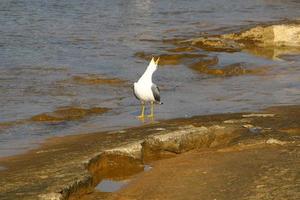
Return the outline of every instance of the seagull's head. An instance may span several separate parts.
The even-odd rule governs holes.
[[[152,72],[156,71],[158,67],[159,59],[160,59],[159,56],[155,62],[155,60],[153,56],[148,67]]]

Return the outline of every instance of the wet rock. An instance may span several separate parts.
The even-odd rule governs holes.
[[[181,130],[171,132],[167,133],[164,132],[153,136],[148,136],[142,144],[142,153],[144,158],[148,156],[147,154],[154,152],[157,153],[165,151],[175,153],[180,153],[188,150],[192,148],[203,146],[209,146],[211,138],[209,135],[208,128],[203,127],[186,126],[188,127],[182,127]]]
[[[152,136],[146,138],[142,144],[142,152],[143,160],[145,161],[153,159],[154,157],[158,158],[164,157],[168,157],[168,153],[174,153],[176,154],[188,151],[192,149],[206,148],[211,147],[219,147],[228,145],[232,141],[237,138],[241,136],[241,130],[235,127],[227,126],[226,127],[222,126],[215,125],[210,127],[197,127],[191,126],[181,127],[181,130],[175,131],[168,133],[163,133]]]
[[[213,132],[214,138],[211,144],[210,143],[210,147],[224,147],[230,144],[233,140],[238,138],[242,136],[243,130],[235,126],[222,126],[216,125],[209,128],[209,129],[212,134]]]
[[[222,38],[227,39],[231,39],[237,41],[246,45],[253,45],[264,47],[275,47],[273,46],[281,47],[285,46],[296,47],[300,47],[300,24],[277,24],[279,25],[262,26],[258,26],[245,31],[239,33],[229,34],[223,35]]]
[[[220,38],[228,40],[228,39],[233,41],[241,45],[244,50],[250,53],[255,55],[273,59],[278,59],[281,55],[296,54],[300,53],[300,23],[292,23],[290,24],[282,24],[262,26],[258,26],[242,32],[222,35],[221,34]]]
[[[170,153],[174,153],[176,154],[184,152],[194,148],[208,147],[212,141],[213,137],[209,132],[208,128],[202,127],[187,126],[185,127],[181,127],[179,131],[163,132],[163,131],[159,134],[147,137],[142,144],[142,158],[145,163],[149,160],[157,159],[170,156]]]
[[[247,75],[261,75],[265,74],[268,70],[268,67],[259,67],[252,69],[247,69],[244,63],[236,63],[228,65],[221,69],[223,77],[224,76],[230,76]]]
[[[221,36],[221,38],[233,40],[248,45],[267,46],[269,43],[269,46],[272,42],[274,37],[273,30],[272,26],[262,27],[263,26],[259,26],[239,33],[226,34]]]
[[[40,122],[59,122],[64,121],[77,120],[90,115],[101,114],[102,114],[108,111],[110,109],[106,108],[103,108],[97,107],[85,109],[86,108],[72,107],[62,107],[57,110],[51,113],[45,113],[34,116],[30,119],[31,121]]]
[[[57,111],[47,113],[43,113],[30,117],[32,118],[14,121],[6,122],[0,122],[0,131],[3,130],[8,129],[14,126],[19,125],[23,125],[32,122],[45,122],[58,123],[66,121],[78,120],[88,116],[95,115],[99,115],[107,112],[111,109],[107,108],[96,107],[90,108],[86,108],[74,107],[68,106],[70,107],[61,107],[56,110]]]
[[[132,157],[136,159],[141,159],[141,151],[142,147],[141,145],[142,141],[136,141],[138,142],[134,142],[127,145],[124,145],[120,147],[112,149],[106,151],[106,153],[117,154],[121,155],[125,155],[129,157]]]
[[[225,66],[222,68],[214,68],[210,67],[213,66],[218,63],[218,59],[219,58],[215,57],[211,59],[202,59],[199,61],[189,66],[189,67],[198,72],[204,74],[206,74],[218,76],[231,76],[250,75],[261,75],[265,74],[268,70],[268,67],[259,67],[252,69],[247,69],[247,68],[244,63],[236,63]]]
[[[250,70],[248,70],[244,68],[243,69],[243,64],[241,63],[237,63],[233,64],[226,66],[222,69],[223,75],[228,76],[234,76],[238,75],[249,74],[250,72]]]
[[[199,38],[191,40],[185,41],[186,42],[190,42],[191,46],[192,46],[203,49],[208,51],[223,52],[236,52],[241,51],[241,45],[231,40],[215,37],[208,37],[204,38]]]
[[[219,63],[217,62],[219,61],[217,56],[213,57],[209,57],[200,59],[194,63],[188,66],[192,69],[196,71],[201,73],[212,74],[218,74],[217,70],[212,72],[211,69],[208,68],[211,66],[213,66]]]

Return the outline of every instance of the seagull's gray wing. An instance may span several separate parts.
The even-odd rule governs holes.
[[[152,84],[151,88],[154,98],[156,102],[160,102],[160,91],[157,85],[153,84]]]

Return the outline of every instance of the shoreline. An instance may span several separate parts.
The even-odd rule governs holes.
[[[7,199],[21,198],[28,199],[79,199],[82,195],[93,192],[96,185],[104,178],[121,177],[128,177],[143,171],[144,164],[152,161],[170,157],[195,149],[217,149],[227,147],[243,140],[261,140],[266,141],[272,138],[277,141],[299,140],[299,123],[300,105],[284,106],[267,108],[260,112],[248,113],[238,113],[220,114],[194,117],[186,119],[173,119],[117,131],[101,132],[52,138],[48,140],[40,147],[23,154],[0,159],[0,165],[5,170],[0,170],[1,182],[4,186],[0,192],[0,198]]]

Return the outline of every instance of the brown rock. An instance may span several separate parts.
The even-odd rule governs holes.
[[[228,40],[216,37],[211,37],[207,38],[200,38],[192,40],[191,41],[191,45],[208,51],[225,52],[236,52],[241,51],[240,46],[236,43],[231,40]]]
[[[120,79],[114,78],[108,78],[104,77],[101,75],[95,75],[89,74],[91,75],[81,76],[73,76],[72,78],[72,82],[79,84],[84,84],[91,85],[102,84],[117,85],[124,84],[126,81]]]
[[[216,56],[214,57],[209,57],[201,59],[200,59],[196,62],[188,66],[192,69],[200,73],[211,74],[219,74],[219,72],[221,76],[222,72],[217,70],[212,71],[209,67],[218,64],[218,57]]]
[[[110,109],[106,108],[104,108],[96,107],[87,109],[83,108],[75,107],[62,107],[52,113],[45,113],[41,114],[31,117],[30,121],[43,122],[59,122],[64,121],[75,120],[80,119],[87,116],[95,114],[101,114],[106,112]]]

